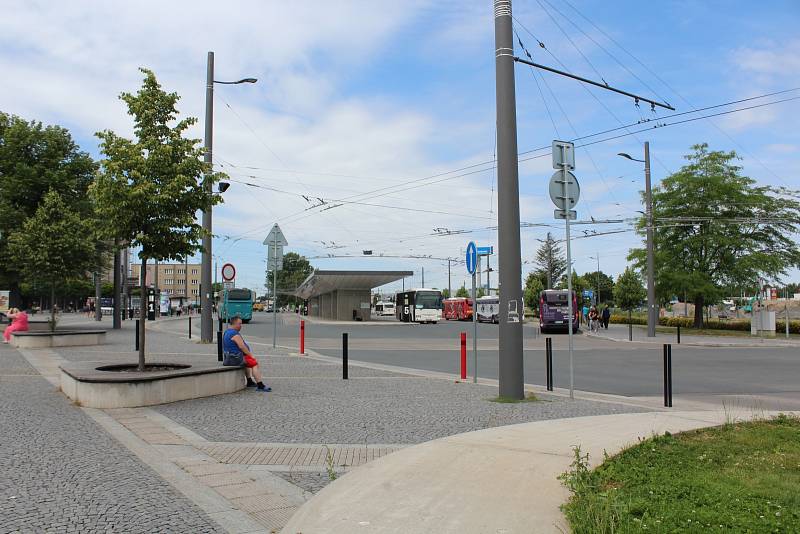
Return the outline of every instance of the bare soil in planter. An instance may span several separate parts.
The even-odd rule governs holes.
[[[140,371],[137,364],[118,364],[101,366],[96,368],[97,370],[102,371],[126,373],[151,372],[160,372],[186,369],[192,366],[185,364],[171,364],[156,363],[145,365],[144,371]]]

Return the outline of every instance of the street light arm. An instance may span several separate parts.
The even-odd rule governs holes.
[[[621,156],[627,159],[638,162],[645,163],[645,160],[642,160],[634,158],[628,154],[626,153],[618,153],[617,155]]]
[[[235,81],[226,81],[214,80],[214,83],[221,84],[233,84],[252,83],[256,83],[258,79],[254,78],[245,78]]]

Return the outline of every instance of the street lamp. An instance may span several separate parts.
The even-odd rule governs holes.
[[[599,308],[600,302],[599,303],[600,289],[600,259],[599,252],[597,252],[596,256],[589,256],[589,259],[596,259],[597,263],[597,283],[595,303]]]
[[[649,141],[644,143],[644,160],[640,160],[632,157],[626,153],[618,153],[618,155],[630,160],[644,163],[645,177],[646,243],[647,285],[647,308],[648,312],[647,327],[647,337],[655,337],[655,329],[658,316],[656,308],[654,278],[654,266],[653,219],[652,198],[650,164]]]
[[[202,240],[203,246],[201,264],[201,342],[210,343],[213,339],[213,324],[211,304],[212,284],[211,262],[212,252],[212,208],[203,211],[202,222],[204,233]],[[210,176],[213,172],[212,168],[213,112],[213,89],[214,83],[232,85],[257,82],[257,78],[245,78],[235,81],[226,81],[214,80],[214,52],[209,51],[207,58],[207,75],[206,94],[204,160],[207,166],[208,172],[204,179],[203,185],[208,194],[212,193],[212,180]],[[230,184],[220,182],[219,193],[224,192]]]

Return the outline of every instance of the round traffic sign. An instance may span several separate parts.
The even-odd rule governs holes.
[[[578,202],[580,195],[580,187],[576,176],[567,170],[567,187],[566,196],[569,200],[568,204],[564,202],[564,175],[563,171],[559,170],[552,175],[549,184],[549,195],[555,206],[561,210],[571,210]]]
[[[222,266],[221,274],[224,281],[230,281],[234,280],[236,274],[236,270],[233,264],[227,263]]]
[[[476,246],[474,242],[469,242],[466,251],[466,264],[467,270],[469,274],[474,274],[476,270],[477,264],[477,250]]]

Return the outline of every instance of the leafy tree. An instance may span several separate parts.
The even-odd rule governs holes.
[[[573,270],[572,275],[572,289],[576,294],[578,302],[581,303],[582,293],[585,289],[589,289],[592,285],[584,277],[580,276]],[[564,274],[558,284],[558,289],[567,289],[567,279]]]
[[[51,293],[51,311],[50,328],[54,331],[56,323],[54,302],[56,286],[59,282],[64,282],[70,277],[77,277],[85,275],[86,271],[94,266],[94,244],[90,227],[79,213],[70,208],[57,191],[53,190],[46,194],[41,204],[34,214],[25,221],[20,231],[14,232],[9,239],[9,256],[19,269],[25,282],[49,285]]]
[[[476,289],[476,298],[480,298],[486,296],[486,291],[483,287],[479,287],[477,288]]]
[[[443,290],[442,288],[442,295],[444,299],[450,298],[450,292],[448,288],[444,288]]]
[[[180,96],[164,91],[151,70],[140,69],[144,75],[143,85],[136,94],[122,93],[119,98],[126,103],[129,115],[133,116],[135,140],[123,138],[108,130],[98,133],[105,158],[93,190],[106,238],[140,248],[141,271],[145,273],[147,261],[182,260],[201,250],[202,227],[195,219],[196,212],[209,209],[220,199],[203,188],[203,180],[217,181],[222,175],[215,174],[202,162],[203,148],[199,146],[199,140],[185,137],[186,130],[197,122],[192,116],[179,121],[176,105]],[[139,370],[145,370],[145,327],[140,321]],[[146,294],[145,278],[141,277],[141,293]]]
[[[463,283],[462,285],[457,291],[455,296],[461,298],[468,298],[471,296],[470,291],[470,289],[469,291]]]
[[[293,252],[289,252],[283,255],[283,269],[278,271],[277,276],[278,293],[277,298],[277,306],[283,306],[289,303],[290,300],[297,300],[290,294],[313,272],[313,268],[305,257]],[[272,288],[273,282],[272,271],[267,271],[267,287]]]
[[[12,305],[19,305],[19,282],[27,274],[20,271],[21,267],[8,256],[8,246],[13,235],[22,229],[27,219],[34,215],[46,194],[51,190],[59,194],[63,203],[82,217],[91,212],[91,206],[87,199],[87,190],[92,183],[97,165],[87,153],[81,151],[67,130],[58,126],[44,126],[39,122],[28,122],[19,117],[0,112],[0,286],[11,289]]]
[[[800,248],[795,240],[800,222],[800,202],[788,191],[767,186],[756,186],[754,180],[741,174],[741,167],[733,162],[738,158],[735,152],[709,151],[707,143],[691,147],[694,152],[686,157],[689,163],[665,179],[652,191],[657,292],[663,297],[672,295],[687,296],[695,305],[694,326],[702,327],[704,305],[720,301],[725,287],[740,287],[751,284],[759,278],[778,279],[792,267],[800,265]],[[646,249],[631,250],[630,258],[641,268],[645,265]],[[639,224],[639,233],[644,234],[645,224],[643,220]]]
[[[600,271],[598,271],[585,273],[582,278],[587,282],[589,286],[588,288],[599,294],[597,302],[599,303],[611,301],[613,297],[614,281],[612,277]],[[598,289],[598,282],[599,284],[599,292]]]
[[[548,233],[545,240],[536,252],[535,262],[538,267],[537,272],[548,290],[553,288],[555,283],[563,277],[567,270],[567,262],[562,248],[549,232]]]
[[[628,311],[630,316],[633,308],[639,306],[646,297],[646,292],[639,274],[633,267],[628,266],[622,274],[620,274],[614,288],[614,299],[617,306]]]
[[[539,297],[544,287],[540,278],[535,272],[530,272],[527,277],[523,293],[523,298],[525,305],[529,307],[532,310],[538,310],[539,304]]]

